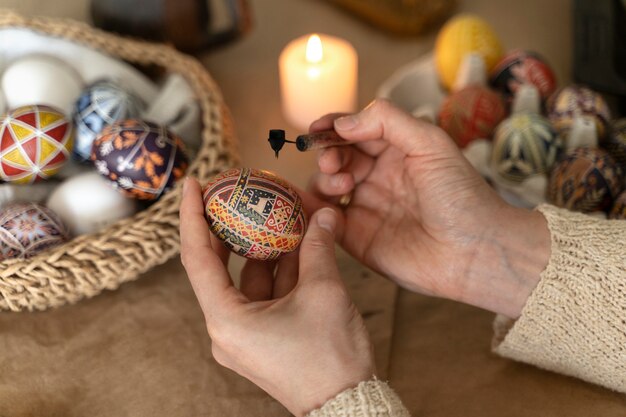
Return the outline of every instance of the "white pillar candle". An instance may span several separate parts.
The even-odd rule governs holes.
[[[357,103],[357,84],[358,64],[357,53],[350,43],[342,39],[326,35],[306,35],[290,42],[283,50],[279,59],[280,80],[283,112],[287,120],[295,127],[306,132],[311,122],[327,113],[334,112],[355,112]]]

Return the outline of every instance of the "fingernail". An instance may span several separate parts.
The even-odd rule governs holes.
[[[343,176],[337,175],[333,175],[330,180],[331,184],[333,187],[338,188],[342,185],[344,180]]]
[[[348,115],[339,118],[334,121],[334,125],[336,130],[341,130],[345,131],[350,130],[356,127],[358,123],[358,115]]]
[[[321,208],[317,213],[317,224],[322,228],[326,230],[331,233],[334,233],[337,221],[336,218],[336,213],[332,209],[328,208]]]

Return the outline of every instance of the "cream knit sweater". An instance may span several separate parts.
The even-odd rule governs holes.
[[[538,209],[546,217],[551,234],[551,257],[539,283],[527,301],[520,318],[515,321],[502,316],[497,317],[494,323],[493,351],[503,356],[535,365],[542,368],[572,376],[618,391],[626,393],[626,220],[600,220],[543,204]],[[309,415],[319,417],[383,417],[410,416],[394,391],[386,383],[373,378],[343,392]]]

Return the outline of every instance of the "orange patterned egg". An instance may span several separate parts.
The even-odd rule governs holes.
[[[97,170],[126,196],[142,200],[155,200],[172,188],[177,180],[183,177],[188,165],[188,160],[185,154],[183,142],[175,135],[162,126],[154,123],[137,119],[130,119],[107,126],[93,143],[91,158]]]
[[[225,171],[214,177],[204,188],[203,195],[206,216],[212,232],[231,250],[239,255],[255,260],[273,260],[296,249],[300,243],[306,230],[306,222],[301,199],[293,187],[286,181],[267,171],[245,168]]]

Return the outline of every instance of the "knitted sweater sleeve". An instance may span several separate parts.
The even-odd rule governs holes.
[[[327,402],[320,408],[309,413],[306,417],[411,417],[407,409],[406,409],[397,395],[386,383],[375,378],[362,382],[356,387],[348,389],[339,394],[335,397]]]
[[[603,220],[545,205],[538,208],[547,220],[551,235],[551,254],[549,262],[537,286],[527,301],[520,317],[515,321],[501,316],[497,317],[494,324],[493,350],[499,355],[534,365],[549,370],[572,376],[621,392],[626,392],[626,220]]]

